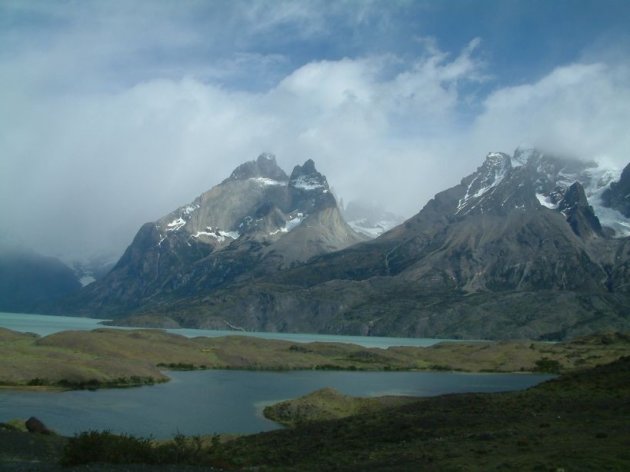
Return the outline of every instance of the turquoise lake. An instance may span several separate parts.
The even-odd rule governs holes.
[[[243,335],[269,339],[288,340],[294,342],[336,342],[357,344],[367,347],[414,346],[426,347],[442,341],[438,339],[413,338],[372,337],[314,334],[274,333],[194,329],[180,328],[182,329],[166,329],[165,331],[189,337],[203,336],[214,337],[233,335]],[[89,318],[12,313],[0,312],[0,327],[22,332],[32,332],[43,336],[61,331],[72,330],[90,330],[100,328],[133,329],[112,327],[103,325],[102,322],[108,320]]]

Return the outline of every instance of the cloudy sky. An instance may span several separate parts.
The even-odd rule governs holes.
[[[415,214],[433,194],[457,182],[480,165],[487,151],[508,151],[525,144],[623,167],[630,159],[630,2],[626,0],[398,0],[163,0],[41,0],[0,0],[0,244],[20,244],[67,260],[103,253],[120,254],[143,222],[157,219],[223,180],[236,165],[272,151],[285,171],[311,157],[343,200],[372,199],[405,216]]]

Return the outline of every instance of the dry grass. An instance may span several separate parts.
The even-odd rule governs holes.
[[[630,353],[630,336],[619,334],[600,335],[565,343],[518,342],[444,343],[425,348],[416,347],[368,348],[350,344],[330,343],[298,343],[241,336],[230,336],[219,338],[188,338],[158,330],[131,330],[99,329],[92,331],[67,331],[40,338],[35,335],[19,333],[0,328],[0,385],[16,387],[89,387],[138,385],[169,380],[160,369],[212,369],[288,370],[305,369],[355,370],[452,370],[474,372],[565,371],[607,363]]]

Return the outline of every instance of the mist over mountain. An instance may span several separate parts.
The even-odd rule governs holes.
[[[406,218],[387,210],[383,206],[376,203],[362,200],[352,200],[346,205],[342,207],[342,214],[351,227],[356,231],[368,237],[373,238],[379,236],[390,229],[402,223]]]
[[[506,338],[520,337],[554,339],[606,329],[627,329],[630,273],[628,219],[601,197],[610,189],[618,188],[621,176],[616,171],[599,167],[595,163],[550,155],[534,149],[517,149],[513,156],[502,153],[489,153],[481,166],[455,186],[437,194],[417,215],[373,240],[310,254],[292,264],[277,264],[273,271],[265,270],[275,251],[262,251],[261,265],[247,272],[247,277],[216,278],[211,274],[230,272],[239,264],[223,265],[211,256],[196,271],[195,280],[213,280],[198,293],[184,293],[136,308],[137,314],[158,315],[176,325],[203,327],[236,327],[255,330],[439,337]],[[162,224],[183,227],[190,224],[182,215],[183,210],[164,219]],[[216,256],[243,250],[239,238],[225,250]],[[228,237],[229,226],[215,237]],[[309,188],[321,185],[319,180],[308,184]],[[256,253],[249,244],[246,254]],[[151,244],[160,243],[157,235]]]

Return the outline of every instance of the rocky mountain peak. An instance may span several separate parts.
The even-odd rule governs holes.
[[[630,218],[630,163],[623,170],[618,182],[612,182],[609,188],[604,191],[601,196],[602,204],[606,207],[611,208],[619,212],[627,218]]]
[[[316,210],[336,206],[336,201],[330,190],[325,176],[318,172],[312,159],[308,159],[302,166],[298,165],[292,171],[289,181],[289,190],[293,204],[293,206],[301,208],[310,213]]]
[[[328,189],[328,184],[325,177],[316,170],[314,161],[312,159],[308,159],[302,166],[298,165],[294,168],[289,179],[290,181],[289,185],[307,190],[322,188]]]
[[[226,181],[243,180],[254,178],[265,178],[281,182],[287,181],[288,177],[284,171],[279,167],[273,154],[267,153],[263,153],[254,161],[249,161],[242,164],[237,167]]]
[[[237,280],[245,280],[255,275],[273,273],[288,266],[304,262],[312,257],[341,249],[365,239],[351,229],[343,219],[325,177],[316,170],[314,162],[310,159],[293,170],[290,180],[271,154],[261,154],[257,159],[238,166],[226,180],[200,195],[191,203],[175,210],[156,221],[143,225],[132,242],[111,272],[77,296],[77,301],[84,300],[86,309],[120,313],[161,303],[168,297],[204,294]]]
[[[630,187],[630,164],[628,164],[623,170],[621,176],[620,175],[619,185]]]
[[[515,210],[519,211],[534,210],[541,207],[563,213],[574,232],[580,236],[605,235],[615,237],[624,237],[630,235],[630,165],[619,178],[619,171],[600,167],[596,162],[545,153],[537,149],[517,148],[511,158],[507,154],[496,152],[489,153],[481,166],[472,174],[464,178],[458,186],[447,192],[450,203],[442,202],[458,217],[490,213],[504,215]]]
[[[510,157],[507,154],[498,152],[492,152],[487,155],[485,160],[481,167],[477,171],[479,175],[478,184],[482,188],[499,184],[506,176],[512,168]]]
[[[489,169],[503,168],[507,168],[511,167],[511,161],[510,156],[502,152],[491,152],[488,153],[482,166]]]
[[[514,152],[512,159],[512,163],[513,167],[525,166],[529,164],[530,165],[535,165],[544,155],[541,151],[535,148],[529,147],[521,147],[519,146]]]
[[[461,185],[466,187],[465,194],[459,199],[455,213],[461,215],[468,214],[475,209],[483,211],[479,205],[495,192],[504,179],[509,175],[512,168],[510,158],[507,154],[501,153],[493,152],[488,154],[483,164],[479,167],[475,173],[462,180]]]
[[[598,236],[602,236],[602,228],[599,220],[595,214],[592,207],[589,204],[583,186],[578,182],[574,182],[566,191],[562,200],[558,205],[558,209],[566,216],[567,220],[575,234],[581,237]]]
[[[578,182],[574,182],[565,192],[563,200],[559,203],[558,210],[564,213],[576,207],[585,207],[589,206],[583,186]]]

